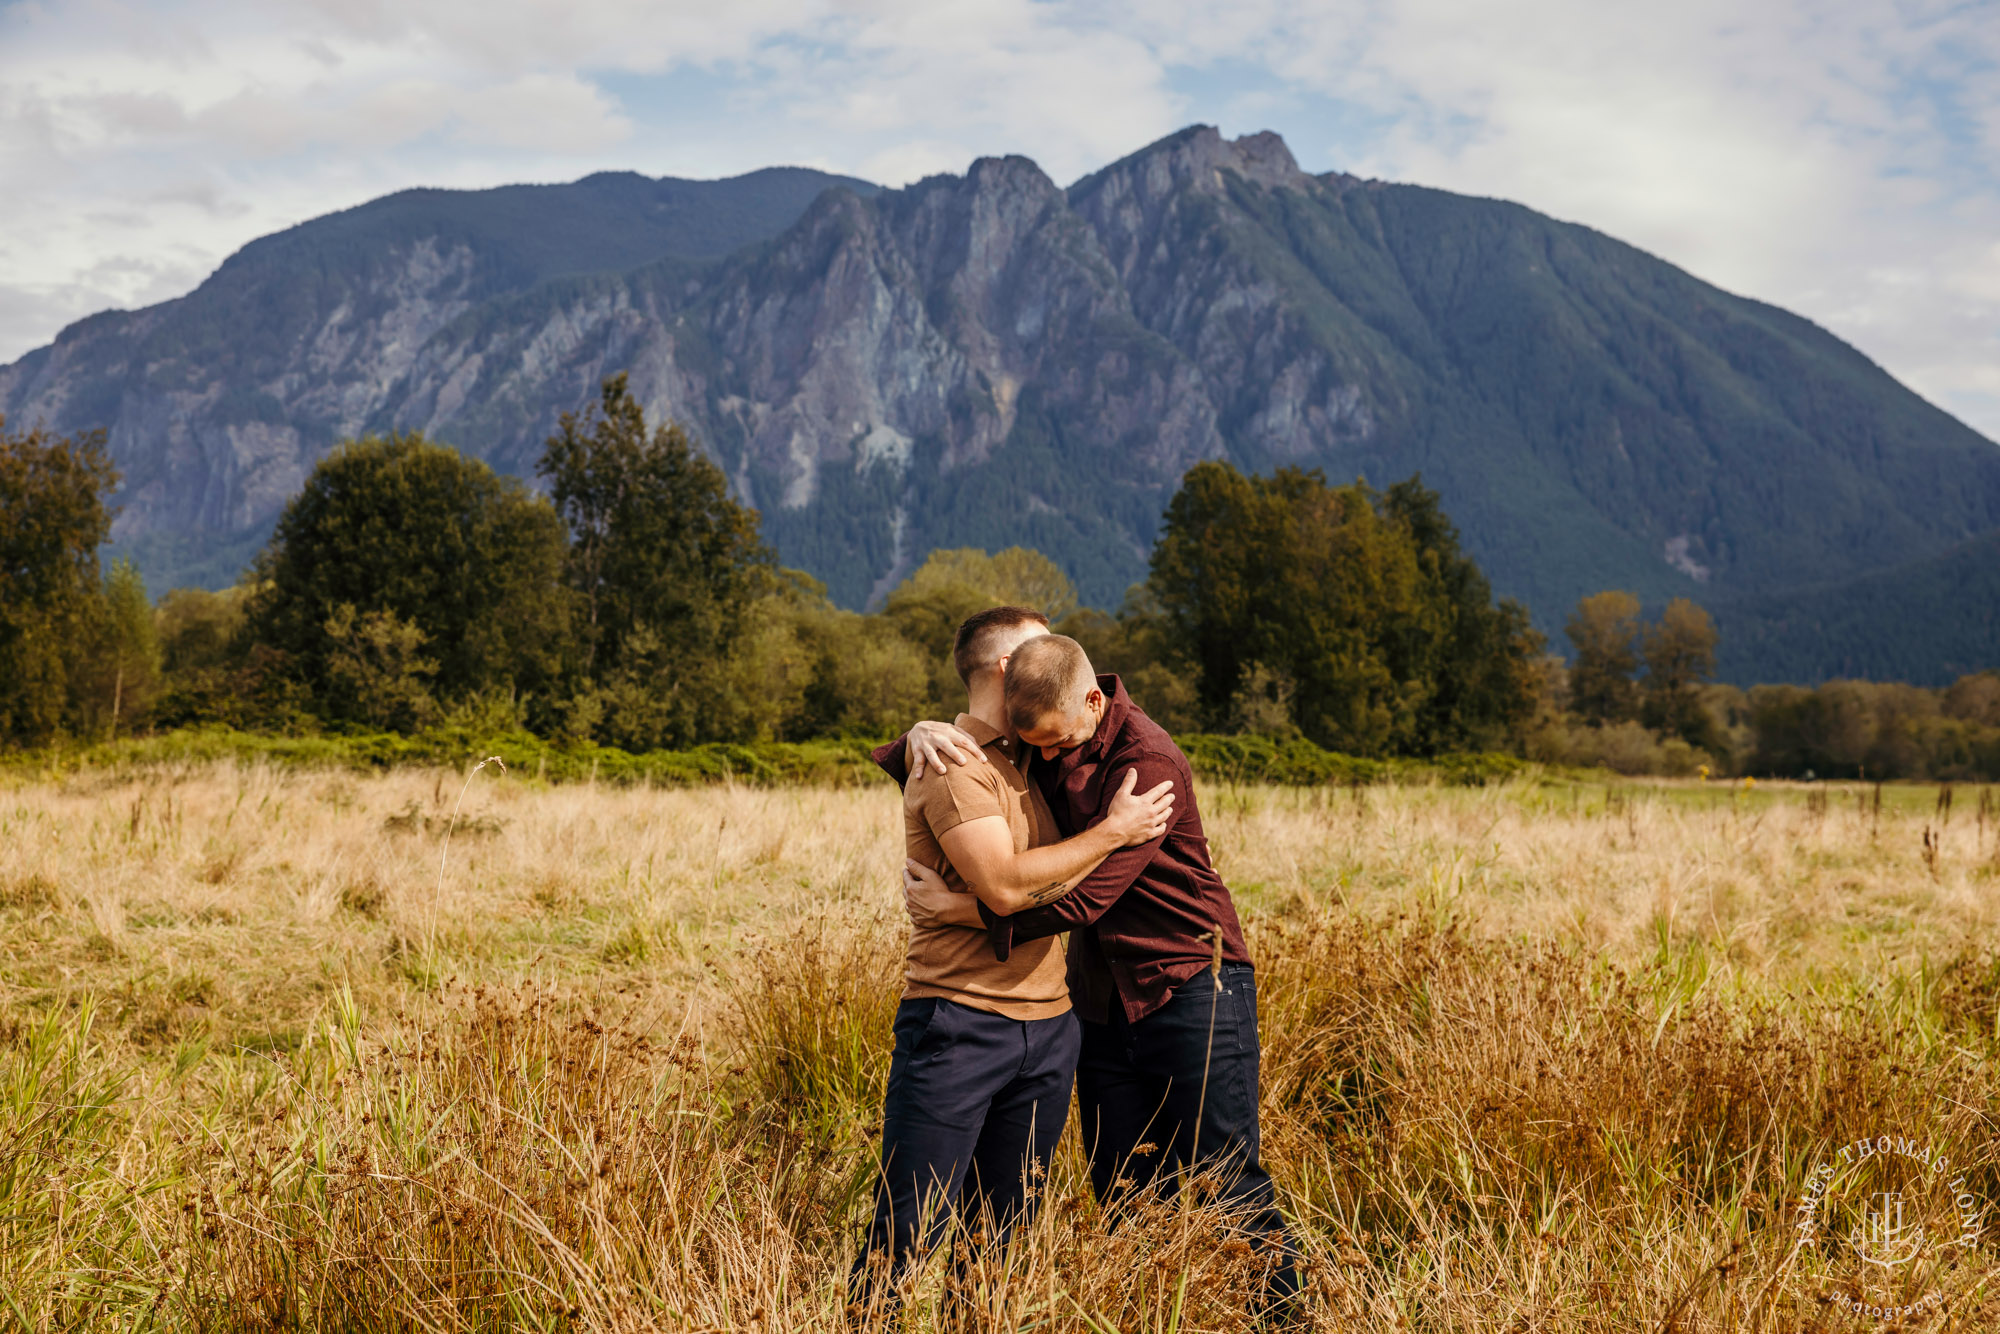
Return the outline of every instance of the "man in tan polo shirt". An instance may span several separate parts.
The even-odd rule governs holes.
[[[1033,1205],[1025,1181],[1038,1166],[1045,1171],[1066,1119],[1080,1038],[1065,984],[1066,960],[1055,937],[1037,939],[996,960],[975,899],[1003,914],[1055,901],[1114,851],[1159,837],[1172,819],[1172,783],[1137,795],[1131,773],[1100,824],[1063,842],[1044,798],[1015,760],[1021,749],[1005,719],[1004,668],[1017,643],[1047,633],[1047,619],[1029,607],[997,607],[968,618],[955,637],[953,662],[968,690],[968,707],[956,722],[982,747],[987,764],[932,766],[904,788],[908,857],[942,875],[964,904],[940,914],[914,915],[887,1091],[874,1217],[849,1288],[858,1315],[880,1315],[894,1304],[890,1282],[934,1244],[954,1214],[1000,1242]]]

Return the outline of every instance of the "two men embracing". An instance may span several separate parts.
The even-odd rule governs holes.
[[[1134,1190],[1172,1192],[1197,1173],[1215,1180],[1221,1205],[1265,1260],[1265,1312],[1283,1319],[1297,1303],[1296,1251],[1260,1157],[1257,1106],[1259,1050],[1254,974],[1231,898],[1211,863],[1185,755],[1131,700],[1116,675],[1096,676],[1083,649],[1030,607],[997,607],[968,618],[954,638],[954,664],[969,694],[957,724],[920,723],[874,757],[904,788],[911,943],[887,1091],[873,1222],[850,1284],[851,1309],[865,1318],[893,1309],[895,1279],[932,1247],[955,1216],[1000,1245],[1031,1213],[1075,1090],[1094,1197],[1113,1213]],[[1055,937],[1071,932],[1067,961]]]

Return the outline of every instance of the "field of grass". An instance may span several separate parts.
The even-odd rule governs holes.
[[[899,808],[887,783],[813,787],[551,785],[519,770],[353,772],[212,761],[0,776],[0,1324],[32,1329],[835,1330],[865,1201],[901,959]],[[1990,794],[1961,787],[1946,818],[1937,789],[1583,784],[1524,774],[1490,786],[1205,787],[1200,794],[1219,868],[1235,889],[1261,977],[1265,1149],[1309,1251],[1310,1329],[1464,1331],[1881,1329],[1852,1305],[1921,1305],[1898,1328],[1989,1330],[2000,1325],[1993,1237],[1983,1213],[1970,1246],[1939,1233],[1906,1264],[1862,1263],[1834,1206],[1802,1233],[1818,1166],[1885,1135],[1949,1150],[1957,1196],[2000,1201],[1993,1058],[2000,1043],[2000,829]],[[1243,1328],[1252,1266],[1191,1197],[1108,1221],[1090,1204],[1072,1127],[1038,1222],[1006,1254],[978,1253],[958,1281],[943,1255],[913,1281],[910,1329],[1187,1331]],[[1921,1213],[1926,1180],[1897,1179]]]

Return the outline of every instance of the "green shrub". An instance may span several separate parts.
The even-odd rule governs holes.
[[[1198,776],[1228,782],[1268,783],[1286,786],[1353,786],[1392,781],[1440,781],[1454,785],[1477,786],[1507,778],[1525,768],[1523,760],[1499,753],[1476,753],[1441,756],[1431,760],[1369,759],[1327,750],[1302,737],[1279,741],[1266,736],[1197,734],[1177,738]]]
[[[800,742],[715,743],[687,749],[635,753],[592,744],[551,742],[524,730],[495,731],[449,723],[410,736],[351,727],[318,735],[292,736],[247,732],[221,725],[194,727],[85,746],[0,753],[0,771],[31,772],[230,761],[271,763],[282,767],[381,770],[403,766],[457,766],[494,754],[516,775],[558,782],[582,781],[679,787],[728,782],[757,786],[864,783],[878,775],[869,753],[877,741],[853,737]],[[1197,775],[1215,781],[1303,786],[1351,786],[1391,781],[1438,782],[1474,786],[1505,779],[1526,767],[1523,761],[1507,755],[1486,753],[1441,756],[1433,760],[1370,760],[1329,751],[1303,739],[1193,734],[1179,739]]]
[[[522,730],[488,734],[450,725],[409,736],[357,729],[312,736],[277,736],[208,725],[83,747],[22,751],[0,756],[0,769],[35,771],[229,761],[270,763],[286,767],[380,770],[409,765],[457,766],[488,755],[498,755],[512,773],[555,781],[594,781],[682,786],[730,781],[763,786],[796,783],[846,783],[868,778],[875,772],[866,741],[841,739],[799,743],[713,744],[680,751],[656,751],[639,754],[589,744],[557,745]]]

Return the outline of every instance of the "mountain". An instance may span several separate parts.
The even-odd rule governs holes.
[[[291,228],[244,246],[191,295],[137,312],[107,311],[69,326],[53,343],[0,370],[0,412],[18,425],[41,420],[61,432],[105,427],[124,481],[113,539],[139,562],[155,592],[178,583],[227,584],[261,544],[283,506],[331,443],[372,428],[419,350],[445,325],[491,301],[564,276],[715,259],[780,233],[830,186],[873,195],[867,182],[804,169],[775,168],[721,181],[656,180],[633,173],[600,173],[566,186],[521,185],[474,191],[412,189]]]
[[[1250,469],[1313,467],[1382,484],[1422,471],[1500,592],[1527,600],[1545,628],[1581,595],[1607,586],[1633,589],[1650,603],[1688,595],[1755,651],[1730,657],[1731,675],[1811,678],[1872,658],[1867,643],[1836,640],[1832,619],[1785,619],[1797,595],[1837,607],[1849,582],[1936,578],[2000,525],[2000,448],[1912,393],[1838,338],[1785,311],[1716,288],[1591,229],[1538,215],[1522,206],[1301,169],[1275,134],[1229,139],[1193,126],[1063,189],[1019,156],[976,161],[965,174],[881,192],[803,172],[709,184],[597,176],[572,186],[410,193],[294,229],[246,248],[187,299],[66,329],[54,345],[0,371],[0,410],[65,429],[105,424],[128,477],[117,538],[145,555],[150,577],[216,576],[253,548],[316,455],[344,434],[417,428],[525,474],[560,413],[590,401],[599,379],[626,369],[650,413],[688,424],[763,518],[786,562],[816,573],[849,606],[876,599],[936,545],[1034,545],[1070,571],[1088,601],[1111,606],[1141,576],[1164,501],[1193,461],[1222,456]],[[1933,678],[1966,646],[1898,646],[1908,675]],[[1874,642],[1872,621],[1837,631]]]

